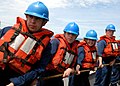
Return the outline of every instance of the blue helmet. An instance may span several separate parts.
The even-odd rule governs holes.
[[[109,30],[116,31],[115,28],[116,27],[112,24],[109,24],[106,28],[105,30]]]
[[[99,38],[97,38],[97,34],[95,30],[89,30],[86,34],[87,35],[83,38],[89,39],[96,40]]]
[[[68,23],[64,29],[64,32],[73,33],[71,34],[79,35],[79,27],[75,22],[71,22],[69,23]]]
[[[34,16],[48,20],[49,20],[49,13],[48,9],[42,2],[38,1],[37,2],[33,2],[35,3],[30,4],[25,12],[25,14],[31,15]]]

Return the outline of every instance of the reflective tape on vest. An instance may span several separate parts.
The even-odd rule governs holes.
[[[29,37],[25,40],[25,41],[23,45],[22,45],[20,49],[26,53],[27,54],[29,54],[30,50],[32,50],[37,41],[36,41],[33,39]]]
[[[113,50],[119,49],[118,48],[118,47],[117,43],[112,43]]]
[[[15,39],[14,41],[9,44],[10,46],[11,47],[16,50],[18,50],[18,49],[22,43],[25,39],[25,37],[21,34],[19,34]]]
[[[96,59],[96,52],[92,52],[92,58],[95,59]]]
[[[74,56],[73,54],[66,52],[64,59],[63,63],[64,62],[66,64],[71,64],[73,60]]]

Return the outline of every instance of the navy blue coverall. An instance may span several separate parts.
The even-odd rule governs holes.
[[[69,86],[90,86],[89,79],[88,80],[89,74],[89,72],[83,72],[79,75],[73,75],[69,77]],[[82,63],[82,62],[85,56],[84,48],[83,47],[79,47],[78,50],[78,54],[77,65],[80,65],[81,67]],[[87,69],[82,69],[85,70]]]
[[[109,86],[109,85],[111,81],[112,70],[112,66],[105,66],[102,68],[97,69],[95,77],[95,81],[94,86]],[[106,46],[106,44],[105,40],[102,40],[97,43],[98,55],[100,57],[102,57],[103,51]],[[116,58],[114,57],[108,57],[106,58],[101,58],[103,59],[102,62],[103,60],[103,64],[108,64]]]
[[[112,69],[111,82],[110,81],[111,85],[112,86],[117,86],[117,84],[120,79],[120,65],[114,65],[113,64]],[[119,55],[116,59],[115,63],[119,63],[120,62],[120,58]]]

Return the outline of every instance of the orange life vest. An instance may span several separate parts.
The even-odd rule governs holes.
[[[84,41],[83,41],[79,43],[78,46],[79,47],[83,47],[84,49],[85,55],[83,56],[85,56],[82,62],[82,68],[88,68],[92,69],[96,66],[97,56],[97,51],[96,46],[91,46],[93,47],[88,46],[86,42]]]
[[[120,57],[120,40],[117,40],[118,44],[118,45],[119,53],[118,51]]]
[[[115,40],[115,36],[111,37],[112,38],[105,36],[101,36],[99,41],[98,42],[101,40],[105,40],[106,44],[106,48],[105,46],[104,51],[102,57],[107,57],[111,56],[115,57],[118,56],[119,52],[118,46],[118,42]]]
[[[8,31],[6,33],[0,40],[0,66],[5,67],[6,63],[7,64],[17,72],[21,73],[21,74],[25,73],[30,70],[33,65],[34,64],[39,60],[40,60],[42,52],[45,48],[50,40],[50,38],[53,34],[53,32],[43,28],[38,32],[32,34],[28,33],[27,27],[25,23],[26,23],[26,21],[19,17],[17,19],[17,24],[16,24]]]
[[[70,43],[69,45],[65,38],[63,34],[58,34],[54,37],[58,39],[60,43],[58,47],[58,51],[57,49],[56,53],[53,58],[50,64],[47,64],[49,65],[45,68],[48,70],[55,70],[59,72],[63,73],[65,69],[67,69],[69,67],[73,67],[75,64],[77,57],[77,47],[78,41],[74,41],[71,47],[70,48]]]

